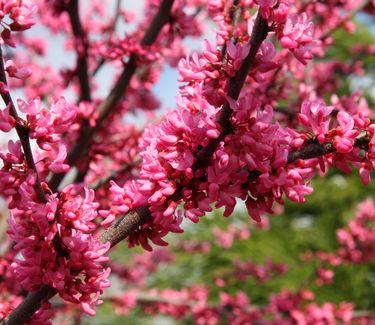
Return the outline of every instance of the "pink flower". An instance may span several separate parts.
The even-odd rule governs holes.
[[[265,19],[269,19],[272,7],[274,7],[278,2],[278,0],[255,0],[255,4],[256,3],[260,6],[262,17]]]
[[[335,130],[334,140],[333,144],[337,151],[341,153],[346,153],[350,152],[353,148],[355,139],[359,134],[358,130],[354,130],[354,121],[352,117],[346,112],[340,111],[337,116],[337,120],[339,125]]]
[[[70,166],[69,165],[64,163],[65,159],[66,159],[67,153],[65,145],[61,144],[59,147],[57,156],[56,157],[51,163],[49,166],[49,170],[53,172],[54,173],[62,173],[67,172],[70,168]]]
[[[244,45],[239,43],[235,44],[234,44],[230,41],[226,42],[227,48],[227,52],[229,56],[232,60],[232,65],[235,70],[239,70],[241,66],[242,62],[247,56],[249,54],[250,48],[250,44],[248,43]]]
[[[317,281],[318,285],[330,284],[333,281],[334,273],[332,270],[327,269],[323,267],[319,267],[317,271],[317,277],[318,277]]]
[[[19,79],[25,79],[29,77],[32,73],[32,71],[30,68],[26,67],[19,67],[19,68],[15,66],[12,60],[8,60],[5,64],[5,67],[7,72],[10,77],[18,78]]]
[[[12,22],[5,24],[8,26],[3,29],[1,34],[0,41],[1,45],[4,43],[15,48],[15,44],[11,36],[11,31],[23,31],[30,28],[36,22],[33,17],[36,13],[38,8],[33,0],[25,0],[21,1],[15,0],[10,0],[6,1],[0,1],[0,10],[1,14],[0,18],[1,22],[5,15],[9,16]]]
[[[283,30],[279,29],[277,33],[281,46],[292,51],[295,56],[301,63],[306,64],[308,59],[309,60],[313,57],[311,52],[315,44],[313,37],[313,24],[309,21],[306,13],[302,13],[301,15],[296,14],[292,14],[288,16],[284,26]]]
[[[334,108],[331,106],[327,106],[321,101],[318,100],[313,102],[309,101],[303,101],[301,108],[301,113],[298,113],[298,117],[301,124],[309,129],[313,131],[314,135],[316,135],[319,143],[323,143],[326,138],[326,134],[328,133],[330,121],[330,115]]]
[[[14,124],[15,124],[13,117],[10,115],[9,111],[10,109],[8,105],[7,107],[2,110],[0,108],[0,130],[4,132],[8,132],[14,128]]]

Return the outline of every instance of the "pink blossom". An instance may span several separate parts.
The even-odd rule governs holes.
[[[9,112],[10,108],[8,107],[7,107],[2,110],[0,108],[0,130],[4,132],[8,132],[12,129],[14,128],[14,120],[12,116],[11,116]]]
[[[277,4],[278,0],[255,0],[255,4],[256,2],[260,7],[262,15],[263,18],[267,19],[270,17],[271,9]]]
[[[292,14],[287,17],[283,30],[277,31],[278,38],[282,47],[291,50],[295,56],[301,63],[306,64],[308,59],[309,61],[312,57],[312,49],[315,44],[313,37],[313,24],[309,21],[306,13],[302,13],[301,15],[296,14]]]
[[[248,54],[250,50],[250,44],[241,45],[240,43],[234,44],[232,42],[228,41],[226,44],[227,48],[227,52],[229,56],[233,61],[233,66],[235,70],[239,70],[240,67],[244,59]]]
[[[7,72],[10,77],[18,78],[19,79],[25,79],[29,77],[32,73],[31,69],[27,67],[16,67],[14,64],[12,60],[8,60],[5,64],[5,67]]]
[[[340,126],[335,130],[334,140],[333,144],[337,151],[341,153],[346,153],[350,152],[353,148],[355,139],[359,134],[358,130],[354,130],[354,121],[352,117],[348,113],[340,111],[337,116],[337,120]]]
[[[334,108],[334,107],[330,106],[326,106],[323,102],[319,101],[312,102],[308,101],[304,101],[301,107],[301,111],[298,115],[299,120],[302,125],[312,130],[312,131],[317,137],[319,143],[323,143],[326,138],[326,134],[328,133],[330,120],[330,115]]]
[[[334,276],[334,272],[331,270],[321,267],[319,267],[317,271],[317,278],[318,276],[317,283],[320,285],[333,283],[332,282]]]
[[[68,164],[64,164],[64,162],[66,158],[67,152],[66,153],[66,148],[64,145],[60,145],[62,146],[59,146],[59,149],[57,157],[52,161],[49,167],[50,170],[55,173],[59,173],[66,172],[68,171],[70,167]]]
[[[11,31],[23,31],[30,28],[36,22],[33,16],[36,14],[38,8],[33,0],[25,0],[21,1],[15,0],[8,1],[1,1],[0,4],[1,21],[6,14],[12,20],[8,27],[3,30],[1,34],[0,43],[5,43],[10,46],[15,47],[15,44],[11,37]]]

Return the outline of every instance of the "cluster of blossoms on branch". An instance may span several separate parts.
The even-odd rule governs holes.
[[[274,111],[272,105],[265,105],[252,92],[252,88],[266,78],[267,72],[276,70],[279,65],[273,43],[264,40],[254,58],[245,85],[244,95],[237,100],[230,97],[231,83],[239,71],[242,62],[249,57],[252,43],[248,41],[250,34],[239,36],[240,42],[233,44],[228,33],[226,43],[227,53],[225,60],[215,44],[205,41],[202,54],[195,53],[190,57],[181,60],[179,65],[180,81],[186,83],[179,88],[181,96],[177,102],[178,108],[168,113],[162,122],[148,128],[140,140],[142,162],[138,180],[120,186],[113,181],[111,188],[114,204],[111,210],[100,212],[109,221],[116,219],[116,213],[126,213],[139,207],[149,205],[152,216],[151,224],[145,225],[135,234],[130,236],[130,246],[140,242],[145,249],[150,249],[147,238],[158,244],[163,244],[161,238],[170,231],[179,233],[182,213],[178,211],[179,204],[183,201],[184,216],[195,222],[212,209],[211,204],[215,202],[215,207],[225,206],[224,216],[228,216],[233,212],[237,198],[245,200],[250,216],[260,222],[260,215],[265,212],[271,213],[274,202],[283,203],[283,193],[290,199],[299,202],[304,202],[306,196],[312,192],[309,182],[314,174],[315,166],[325,172],[327,164],[334,165],[346,171],[353,165],[359,167],[362,180],[367,184],[372,165],[372,127],[367,111],[358,106],[348,114],[345,107],[337,107],[338,113],[332,114],[335,108],[326,105],[321,98],[307,97],[302,103],[298,117],[302,129],[297,131],[275,122]],[[311,58],[313,46],[316,42],[312,36],[312,27],[305,14],[289,23],[288,7],[284,4],[276,7],[267,7],[260,13],[268,19],[264,28],[276,34],[282,46],[295,54],[296,49],[305,53],[305,58]],[[202,169],[200,159],[200,151],[216,142],[211,158]],[[254,22],[254,18],[242,13],[254,40],[262,27]],[[230,130],[217,121],[225,104],[230,112]],[[226,21],[225,17],[214,15],[215,21]],[[222,43],[223,33],[218,33],[217,44]],[[361,155],[365,145],[367,150],[366,156]],[[313,158],[327,153],[325,157]],[[293,44],[286,38],[295,40]],[[292,18],[297,14],[291,11]]]
[[[285,198],[302,203],[313,190],[309,183],[316,172],[325,172],[327,167],[336,166],[346,172],[358,167],[362,181],[367,185],[374,166],[375,142],[370,110],[363,103],[332,97],[332,105],[327,105],[319,94],[304,83],[306,66],[314,56],[323,56],[332,40],[325,28],[336,28],[349,19],[340,13],[358,9],[345,0],[340,5],[315,3],[301,5],[298,1],[147,0],[145,15],[133,33],[115,35],[117,19],[130,20],[131,14],[118,8],[116,19],[106,22],[106,11],[101,1],[93,1],[84,22],[80,20],[78,1],[13,0],[0,2],[1,45],[29,47],[35,55],[44,55],[45,49],[42,41],[28,39],[22,32],[34,25],[37,17],[55,34],[60,28],[66,37],[66,48],[77,52],[77,65],[58,73],[17,54],[1,54],[0,93],[5,105],[0,110],[0,131],[9,135],[15,130],[19,139],[9,141],[1,151],[0,194],[7,202],[10,213],[8,221],[8,249],[18,254],[8,253],[1,265],[1,274],[16,293],[7,297],[13,304],[0,309],[1,317],[17,317],[17,309],[10,313],[18,302],[23,289],[35,294],[44,289],[45,294],[33,307],[36,313],[30,322],[44,325],[53,314],[48,299],[57,293],[67,302],[77,304],[89,315],[93,315],[104,289],[109,286],[110,263],[106,254],[111,246],[128,237],[129,247],[140,244],[145,250],[152,250],[149,240],[158,245],[167,245],[163,237],[171,232],[180,233],[184,217],[195,222],[215,207],[224,207],[224,217],[231,215],[238,199],[243,200],[252,219],[260,223],[263,213],[272,213],[275,204],[283,204]],[[120,118],[141,109],[150,115],[161,104],[152,92],[165,64],[177,67],[181,84],[176,108],[165,114],[161,121],[151,124],[143,131]],[[214,40],[204,40],[201,53],[187,54],[183,42],[187,36],[200,36],[203,31],[202,17],[212,19],[218,26]],[[95,77],[104,64],[112,64],[119,72],[107,97],[100,98],[93,92],[101,84]],[[299,98],[291,103],[290,111],[298,114],[298,120],[278,120],[278,100],[287,98],[293,90]],[[322,308],[332,309],[332,315],[346,321],[340,308],[311,305],[298,312],[315,314]],[[209,317],[217,318],[221,313],[214,309],[198,310],[196,323],[206,324]],[[326,24],[312,23],[312,16],[326,8],[333,9]],[[283,76],[295,72],[299,87],[288,82],[276,88],[277,75]],[[247,298],[223,296],[224,304],[242,307]],[[11,88],[23,88],[28,100],[13,102]],[[40,88],[46,78],[56,82],[56,97],[46,93],[50,88]],[[77,102],[60,97],[65,88],[77,95]],[[269,312],[284,311],[276,297]],[[192,299],[205,297],[205,293],[189,294]],[[340,237],[349,245],[348,234],[343,232]],[[73,179],[70,185],[65,177],[68,172]],[[304,297],[297,297],[295,304],[299,306]],[[106,36],[99,40],[95,36],[102,33]],[[40,68],[49,74],[34,72]],[[21,321],[30,321],[31,314]],[[99,25],[95,17],[103,18]],[[250,313],[247,317],[259,317]]]

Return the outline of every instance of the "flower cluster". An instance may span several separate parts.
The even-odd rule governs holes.
[[[0,3],[0,24],[3,29],[1,33],[0,44],[6,44],[10,46],[15,47],[15,43],[12,38],[11,32],[22,31],[28,29],[35,24],[34,16],[38,8],[34,0],[2,0]],[[11,23],[6,23],[3,19],[7,16],[11,19]]]
[[[296,14],[288,15],[283,28],[281,32],[277,32],[280,43],[282,47],[290,50],[301,63],[306,64],[308,60],[312,60],[312,50],[315,44],[313,34],[313,24],[309,20],[306,13],[300,15]]]
[[[203,55],[193,54],[192,58],[182,59],[179,64],[180,80],[188,83],[181,88],[181,97],[178,102],[178,108],[167,114],[164,121],[147,129],[140,142],[143,160],[138,180],[127,183],[122,187],[112,182],[111,193],[114,204],[110,210],[101,212],[106,224],[112,222],[119,213],[125,213],[143,206],[149,206],[153,221],[146,224],[135,234],[130,235],[130,245],[139,242],[147,249],[151,249],[143,236],[148,236],[154,242],[164,244],[159,237],[171,231],[180,232],[181,214],[176,210],[179,203],[183,201],[184,215],[194,222],[211,210],[212,202],[217,207],[225,206],[224,216],[230,216],[236,204],[236,197],[245,200],[249,214],[255,221],[260,221],[260,215],[264,212],[271,212],[274,202],[282,202],[283,193],[290,199],[302,203],[306,195],[313,192],[307,181],[312,177],[314,164],[287,165],[290,161],[288,154],[296,151],[306,144],[305,132],[297,132],[273,122],[274,114],[271,106],[262,107],[260,101],[250,94],[244,95],[237,101],[225,95],[230,77],[235,75],[250,49],[248,44],[239,43],[235,46],[228,40],[226,46],[228,53],[227,62],[223,62],[221,53],[209,42],[205,41]],[[360,132],[354,127],[360,126],[345,112],[339,112],[336,124],[330,125],[330,115],[332,109],[319,100],[303,103],[300,118],[302,125],[317,138],[320,144],[332,138],[334,148],[340,153],[348,153],[353,150],[354,140]],[[253,69],[259,74],[253,78],[258,81],[263,80],[258,72],[265,73],[279,66],[273,60],[275,51],[271,43],[264,42],[260,47],[260,53],[255,57]],[[233,112],[231,122],[233,133],[221,139],[221,127],[216,121],[225,102],[229,103],[230,108]],[[220,139],[216,149],[205,168],[200,168],[199,152],[215,140]]]
[[[35,178],[31,175],[20,186],[17,207],[12,209],[9,221],[9,235],[11,239],[17,242],[15,249],[23,255],[24,259],[16,259],[12,265],[17,280],[24,289],[35,292],[42,284],[47,284],[58,290],[61,297],[68,301],[81,304],[82,309],[91,315],[95,314],[93,307],[100,302],[99,297],[103,290],[110,285],[108,279],[110,268],[104,269],[101,264],[109,259],[103,256],[109,248],[109,244],[101,244],[89,233],[96,227],[91,223],[96,217],[97,202],[95,203],[92,191],[86,190],[84,196],[79,195],[78,188],[71,186],[64,189],[59,200],[55,195],[47,195],[47,202],[37,203],[34,198],[34,188]]]

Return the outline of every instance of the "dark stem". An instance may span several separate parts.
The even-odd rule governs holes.
[[[133,231],[139,227],[143,224],[148,220],[150,220],[151,216],[149,211],[149,207],[144,206],[139,208],[135,211],[132,211],[126,215],[122,216],[115,222],[114,222],[112,226],[104,232],[102,234],[99,238],[100,242],[104,243],[106,242],[110,242],[111,248],[117,244],[121,241],[128,237],[131,233]]]
[[[70,21],[72,28],[73,34],[75,38],[75,42],[80,44],[76,45],[77,53],[77,58],[76,73],[78,77],[81,91],[79,101],[91,101],[90,86],[88,72],[88,64],[87,60],[88,56],[88,41],[87,36],[84,30],[83,30],[79,15],[79,5],[78,0],[71,0],[69,4],[67,5],[66,10],[69,16]]]
[[[250,52],[244,60],[239,70],[234,77],[230,78],[229,85],[228,96],[235,100],[237,100],[251,68],[259,48],[267,36],[269,29],[266,20],[262,18],[260,12],[258,12],[250,40]],[[224,104],[219,117],[218,122],[222,129],[221,133],[219,137],[210,141],[208,145],[198,152],[196,161],[193,166],[193,170],[204,168],[208,165],[215,150],[220,142],[224,140],[225,136],[231,133],[232,129],[230,121],[232,110],[227,100]]]
[[[120,177],[126,173],[130,172],[135,166],[139,164],[139,161],[136,161],[136,162],[129,164],[124,165],[123,167],[118,170],[113,171],[111,174],[104,178],[99,180],[97,183],[92,186],[92,190],[93,188],[95,191],[107,184],[112,180],[114,180],[119,177]]]
[[[31,317],[35,313],[36,313],[41,306],[41,304],[44,300],[48,299],[56,294],[57,290],[54,289],[49,286],[43,285],[38,291],[34,293],[30,293],[23,301],[14,311],[10,313],[7,319],[2,320],[2,324],[7,325],[20,325],[26,323]]]
[[[288,160],[287,164],[290,164],[300,159],[305,160],[320,157],[330,153],[333,153],[337,151],[333,145],[333,141],[329,141],[321,144],[316,141],[308,144],[301,149],[293,152],[288,153]],[[368,144],[370,140],[366,132],[356,138],[355,141],[354,146],[364,150],[368,150]]]

